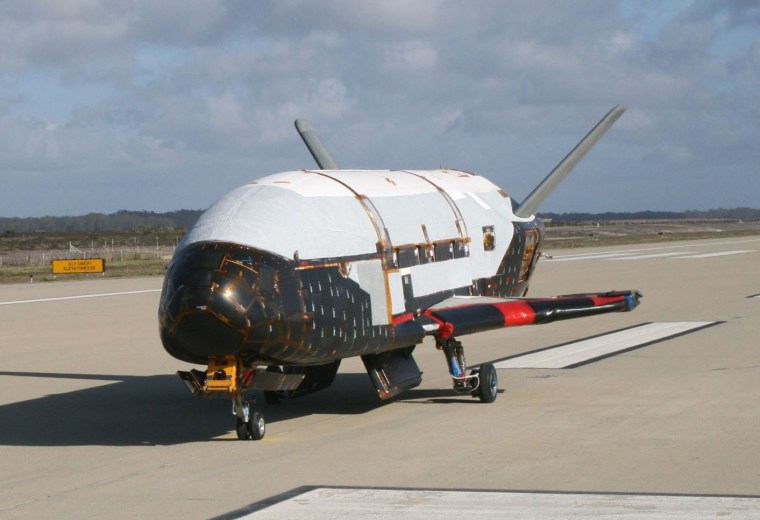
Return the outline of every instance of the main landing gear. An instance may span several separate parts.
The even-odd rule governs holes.
[[[436,340],[436,348],[443,351],[447,360],[449,371],[452,377],[454,390],[460,393],[468,393],[485,403],[493,403],[497,396],[498,388],[497,371],[492,363],[485,363],[473,369],[468,373],[462,344],[453,337]]]

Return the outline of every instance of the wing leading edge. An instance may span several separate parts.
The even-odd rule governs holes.
[[[549,323],[555,321],[591,316],[612,312],[624,312],[632,310],[640,303],[641,293],[635,290],[598,293],[567,295],[548,298],[522,298],[508,299],[469,297],[455,297],[445,300],[423,312],[419,319],[427,335],[435,335],[438,340],[444,340],[455,335],[461,335],[514,326]],[[403,326],[406,321],[402,319],[396,326]]]

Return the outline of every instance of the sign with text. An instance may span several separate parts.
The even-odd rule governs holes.
[[[93,258],[89,259],[56,259],[52,261],[52,274],[70,274],[93,273],[103,273],[105,270],[105,260],[102,258]]]

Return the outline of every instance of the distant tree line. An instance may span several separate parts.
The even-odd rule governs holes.
[[[551,219],[556,222],[601,221],[642,220],[699,220],[708,219],[754,221],[760,220],[760,209],[741,207],[730,209],[714,209],[702,211],[698,210],[692,210],[680,212],[651,211],[631,212],[579,213],[540,213],[539,217],[543,219]]]
[[[11,235],[17,233],[50,232],[60,233],[65,232],[133,231],[137,230],[158,229],[170,230],[175,229],[187,229],[195,223],[202,211],[198,210],[180,210],[163,213],[122,210],[112,214],[92,213],[80,216],[70,216],[56,217],[52,216],[19,218],[15,217],[0,217],[0,234]]]
[[[51,232],[61,233],[77,232],[130,231],[157,229],[170,230],[177,229],[186,230],[194,224],[203,210],[180,210],[162,213],[143,211],[132,211],[122,210],[112,214],[92,213],[85,215],[56,217],[52,216],[19,218],[15,217],[0,217],[0,234],[9,235],[18,233]],[[640,212],[570,213],[540,213],[538,217],[558,222],[633,220],[686,220],[701,219],[760,220],[760,209],[743,208],[715,209],[703,211],[693,210],[681,212],[644,211]]]

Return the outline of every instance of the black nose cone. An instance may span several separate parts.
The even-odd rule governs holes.
[[[289,270],[285,260],[233,244],[213,243],[194,244],[179,252],[167,272],[159,309],[160,332],[165,349],[173,356],[189,362],[204,363],[211,357],[226,355],[266,356],[262,347],[276,340],[284,316],[277,282],[280,274]]]

